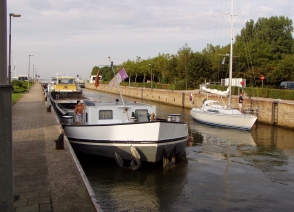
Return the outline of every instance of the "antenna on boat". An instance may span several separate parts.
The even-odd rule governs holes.
[[[125,105],[125,104],[122,94],[119,83],[116,81],[116,85],[118,88],[119,92],[123,105],[124,111],[126,114],[128,120],[130,120],[129,117],[126,106]],[[116,74],[115,71],[114,72],[113,61],[112,62],[109,55],[108,59],[109,58],[111,64],[111,68],[115,77]]]

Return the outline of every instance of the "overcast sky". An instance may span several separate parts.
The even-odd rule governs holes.
[[[74,76],[78,74],[85,79],[89,77],[93,67],[100,65],[109,65],[109,55],[114,63],[118,65],[128,60],[136,60],[137,56],[146,59],[156,57],[159,53],[174,54],[186,44],[195,52],[204,49],[207,44],[220,45],[230,44],[230,16],[224,14],[230,14],[231,0],[225,0],[113,0],[7,0],[7,13],[14,13],[21,14],[21,18],[12,18],[12,76],[28,73],[29,65],[29,54],[34,54],[30,59],[30,77],[33,72],[33,63],[40,78],[47,79],[54,76],[58,73]],[[239,33],[245,22],[251,19],[255,21],[260,17],[284,16],[294,20],[294,0],[237,0],[235,4],[235,19],[234,34]]]

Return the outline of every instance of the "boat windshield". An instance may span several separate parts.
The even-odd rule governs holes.
[[[62,79],[58,79],[58,84],[73,84],[73,79],[64,78]]]
[[[219,106],[221,104],[218,102],[209,102],[205,105],[208,106]]]

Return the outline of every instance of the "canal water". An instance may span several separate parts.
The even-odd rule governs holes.
[[[251,132],[207,126],[196,122],[190,117],[188,109],[151,102],[157,106],[157,116],[164,117],[171,113],[177,113],[182,115],[182,121],[189,122],[189,133],[194,138],[187,142],[186,157],[179,159],[175,165],[165,171],[160,165],[154,166],[146,164],[136,171],[131,171],[118,167],[114,160],[108,160],[99,157],[77,154],[80,162],[94,191],[99,204],[104,211],[209,211],[294,211],[294,134],[293,130],[264,125],[260,123],[255,124]],[[103,93],[84,89],[85,94],[90,98],[97,101],[113,101],[118,95]],[[125,101],[133,101],[133,98],[124,97]]]

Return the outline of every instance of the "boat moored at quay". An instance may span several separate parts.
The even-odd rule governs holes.
[[[119,166],[135,170],[141,166],[141,162],[145,162],[156,163],[163,160],[163,166],[167,166],[174,163],[177,157],[184,155],[186,145],[188,138],[188,123],[180,122],[180,114],[172,114],[166,120],[160,119],[156,119],[156,106],[152,105],[135,102],[131,102],[121,103],[117,101],[116,102],[102,103],[95,103],[95,105],[85,105],[82,121],[81,125],[71,124],[62,124],[64,131],[74,150],[88,154],[96,155],[109,158],[114,158]],[[125,162],[130,163],[129,167],[124,165]]]
[[[230,55],[229,78],[229,85],[227,91],[220,91],[208,89],[205,86],[201,88],[202,90],[222,96],[228,96],[229,100],[228,105],[221,105],[220,101],[212,100],[204,100],[203,105],[199,108],[192,108],[190,111],[190,115],[197,121],[205,124],[223,127],[239,129],[246,130],[250,131],[253,125],[257,119],[257,116],[250,114],[244,114],[239,110],[232,107],[232,83],[233,61],[233,33],[232,35],[233,29],[233,0],[232,0],[231,5],[231,35],[230,52],[229,57]],[[243,105],[243,98],[242,103]]]
[[[162,161],[164,167],[174,164],[177,157],[185,155],[185,149],[188,138],[188,123],[181,122],[181,115],[177,114],[171,114],[165,118],[156,117],[156,106],[149,104],[140,103],[135,101],[131,102],[125,102],[120,92],[121,102],[117,99],[112,102],[95,102],[88,99],[83,95],[82,91],[77,89],[77,85],[74,85],[72,77],[57,77],[57,82],[48,87],[48,93],[51,103],[58,112],[64,132],[75,151],[96,155],[109,158],[114,158],[117,164],[122,167],[133,170],[137,169],[141,166],[141,162],[157,163]],[[109,86],[118,86],[121,81],[128,76],[123,68],[115,76]],[[80,101],[79,106],[77,106],[77,101]],[[94,83],[98,86],[98,80]],[[76,112],[80,110],[83,112]],[[126,163],[130,165],[123,165]]]
[[[47,85],[47,94],[53,107],[56,108],[58,113],[64,116],[65,115],[72,115],[73,111],[76,106],[78,101],[84,100],[88,99],[83,95],[83,93],[81,89],[80,90],[76,82],[74,77],[70,76],[57,76],[54,81],[53,81]]]

